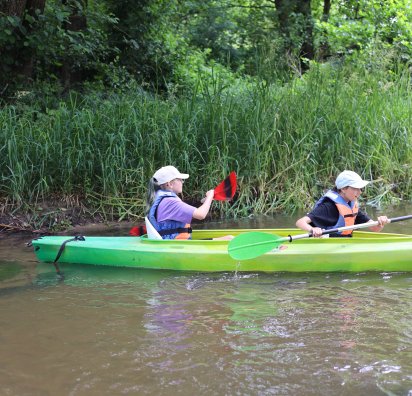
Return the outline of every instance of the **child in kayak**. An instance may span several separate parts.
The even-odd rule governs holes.
[[[356,173],[352,171],[345,170],[338,175],[335,182],[335,188],[329,191],[322,197],[318,201],[312,211],[305,216],[296,221],[296,226],[301,229],[312,233],[314,238],[322,236],[322,230],[337,228],[370,222],[373,222],[367,215],[359,209],[358,198],[361,194],[362,190],[369,182],[364,180]],[[368,228],[372,231],[380,232],[389,221],[386,216],[380,216],[377,220],[379,224]],[[347,230],[339,233],[330,234],[331,237],[352,237],[352,230]]]
[[[163,239],[191,239],[191,234],[192,230],[190,224],[193,218],[199,220],[203,220],[209,212],[214,195],[214,189],[207,191],[204,199],[202,205],[197,208],[183,202],[178,196],[182,191],[184,182],[190,175],[181,173],[173,166],[164,166],[155,172],[149,183],[148,189],[147,204],[148,213],[147,218]],[[222,237],[213,239],[229,240],[234,237],[229,235]]]

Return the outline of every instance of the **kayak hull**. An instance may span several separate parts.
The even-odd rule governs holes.
[[[374,233],[357,231],[352,238],[324,238],[319,239],[307,238],[284,244],[286,249],[277,249],[254,259],[239,261],[232,259],[228,253],[228,241],[203,240],[205,239],[230,234],[235,236],[252,230],[196,230],[193,234],[194,239],[189,241],[167,240],[150,240],[145,237],[110,237],[86,236],[84,241],[79,240],[66,242],[57,263],[71,263],[152,269],[206,272],[231,271],[254,272],[361,272],[368,271],[391,272],[412,272],[412,235]],[[54,262],[63,243],[73,238],[69,236],[47,236],[32,241],[35,253],[40,262]],[[254,230],[282,236],[295,235],[303,231],[291,229]]]

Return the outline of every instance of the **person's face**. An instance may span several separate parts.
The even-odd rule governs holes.
[[[354,188],[349,186],[342,189],[341,190],[341,195],[347,202],[349,201],[353,201],[357,199],[358,199],[362,192],[362,189],[356,188]]]
[[[177,179],[179,178],[175,179],[173,179],[170,183],[169,181],[172,191],[175,192],[177,194],[183,193],[182,192],[184,180],[182,179]]]

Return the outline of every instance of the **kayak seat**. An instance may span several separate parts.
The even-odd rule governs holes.
[[[152,224],[146,216],[145,218],[145,224],[146,226],[148,239],[158,240],[162,240],[162,238],[161,236]]]

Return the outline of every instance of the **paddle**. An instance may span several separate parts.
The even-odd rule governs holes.
[[[147,234],[147,229],[145,224],[140,224],[142,225],[132,227],[129,232],[130,235],[133,236],[141,236]]]
[[[254,258],[264,254],[276,248],[284,242],[291,242],[295,240],[313,237],[312,233],[310,233],[284,237],[280,237],[276,235],[259,232],[249,232],[240,235],[230,241],[228,248],[229,255],[234,259],[239,260],[245,260]],[[350,230],[354,230],[363,228],[367,228],[379,225],[378,221],[366,223],[351,226],[347,226],[325,230],[321,233],[323,235]],[[405,220],[411,219],[412,215],[408,215],[389,219],[389,223],[393,223]]]
[[[237,184],[236,174],[233,170],[214,190],[214,200],[218,200],[222,201],[231,200],[236,192]]]
[[[214,200],[225,201],[232,199],[236,191],[237,185],[236,173],[233,170],[214,190]],[[147,234],[147,230],[145,224],[143,224],[138,226],[132,227],[129,233],[132,236],[141,236]]]

